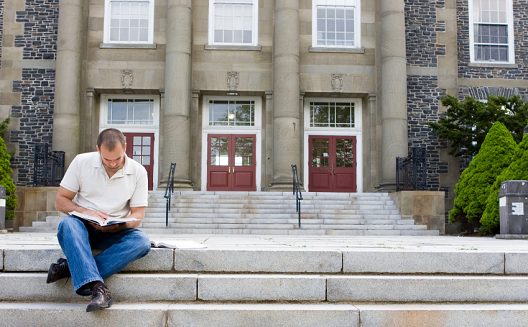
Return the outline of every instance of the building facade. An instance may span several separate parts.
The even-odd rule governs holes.
[[[446,209],[450,209],[460,171],[459,159],[447,154],[447,143],[435,137],[424,123],[437,120],[443,109],[439,100],[445,93],[462,98],[468,95],[484,100],[489,94],[527,94],[528,80],[528,0],[125,0],[0,0],[0,49],[0,118],[13,117],[6,143],[13,155],[14,182],[20,186],[32,186],[34,143],[49,143],[54,150],[65,152],[67,165],[78,153],[94,150],[97,133],[110,126],[122,130],[127,138],[127,154],[147,167],[152,190],[165,184],[171,163],[176,162],[175,179],[177,188],[190,190],[261,191],[291,190],[292,164],[298,165],[304,190],[332,192],[368,192],[394,189],[396,176],[395,157],[406,157],[412,147],[426,147],[428,164],[427,190],[446,191]]]

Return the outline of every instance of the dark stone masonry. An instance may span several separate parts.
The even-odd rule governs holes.
[[[23,47],[23,59],[55,59],[57,47],[56,42],[57,38],[58,16],[58,12],[59,0],[26,0],[26,6],[24,11],[17,11],[17,16],[16,21],[24,23],[24,35],[16,35],[14,39],[15,47]]]
[[[411,66],[428,67],[437,67],[437,55],[445,55],[445,45],[437,44],[437,32],[445,32],[445,21],[437,22],[437,15],[436,10],[443,7],[443,1],[420,0],[405,0],[406,41],[407,64]]]
[[[22,68],[22,79],[18,81],[13,81],[12,92],[21,92],[21,106],[11,106],[11,116],[18,119],[20,125],[10,132],[10,142],[18,145],[18,149],[15,155],[11,160],[13,169],[16,169],[15,184],[21,186],[31,186],[33,182],[33,172],[34,144],[39,143],[47,143],[51,146],[52,136],[55,84],[55,69]],[[25,0],[25,11],[16,11],[16,21],[24,23],[24,30],[23,35],[14,35],[14,47],[23,47],[23,60],[55,60],[57,47],[58,9],[59,0]]]
[[[444,173],[448,173],[448,163],[439,161],[439,150],[448,147],[446,142],[438,139],[436,135],[432,134],[431,130],[425,123],[438,120],[439,102],[440,97],[444,95],[444,91],[438,87],[438,79],[434,76],[429,77],[425,76],[409,76],[407,78],[407,88],[408,92],[407,99],[408,125],[408,145],[410,154],[413,147],[419,147],[426,148],[428,168],[427,190],[436,191],[440,189],[439,174]]]
[[[0,1],[0,70],[1,68],[2,58],[2,54],[3,28],[4,9],[4,0]]]
[[[35,143],[47,143],[51,145],[52,139],[52,132],[54,101],[55,69],[23,69],[23,81],[13,81],[13,92],[21,92],[21,106],[12,106],[12,117],[19,118],[20,124],[18,129],[11,131],[10,139],[12,143],[17,143],[19,150],[12,159],[12,168],[18,169],[17,181],[18,185],[31,185],[32,181],[34,148]]]

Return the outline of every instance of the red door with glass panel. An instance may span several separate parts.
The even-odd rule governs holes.
[[[309,143],[310,152],[309,165],[309,192],[356,192],[356,137],[352,136],[309,136]]]
[[[127,156],[138,162],[144,166],[147,172],[148,180],[148,190],[153,190],[154,153],[154,133],[123,133],[126,139],[127,146],[126,151]]]
[[[228,134],[208,134],[208,141],[207,187],[208,191],[256,191],[256,186],[255,177],[256,167],[254,154],[255,150],[256,135]]]

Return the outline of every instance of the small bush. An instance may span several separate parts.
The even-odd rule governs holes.
[[[482,225],[481,229],[484,231],[497,232],[500,224],[500,212],[498,196],[500,192],[500,187],[502,182],[510,180],[528,180],[528,150],[528,136],[524,135],[522,142],[517,146],[510,164],[501,174],[500,173],[489,190],[485,210],[480,221]]]
[[[511,159],[516,148],[516,143],[507,128],[501,122],[495,122],[487,134],[481,147],[478,153],[470,163],[468,168],[464,170],[456,186],[455,193],[457,196],[454,202],[454,207],[450,212],[449,218],[452,223],[457,219],[466,220],[471,223],[479,221],[485,209],[489,191],[499,174],[511,163]]]
[[[6,201],[6,219],[12,219],[14,216],[14,210],[17,204],[16,188],[11,177],[12,171],[10,160],[11,156],[7,153],[7,149],[5,144],[3,138],[0,137],[0,185],[4,186],[5,188],[7,198]]]

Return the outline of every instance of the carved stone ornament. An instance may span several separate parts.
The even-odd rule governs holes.
[[[331,83],[332,89],[334,92],[338,92],[342,91],[343,83],[343,75],[341,74],[332,74]]]
[[[121,80],[123,88],[128,89],[132,87],[133,83],[133,71],[131,70],[122,70],[122,73]]]
[[[238,76],[238,72],[234,72],[227,72],[227,80],[226,78],[228,89],[231,91],[236,91],[238,87],[239,81]]]

